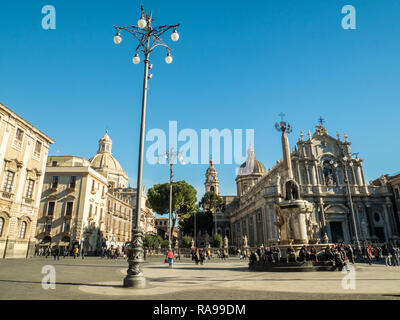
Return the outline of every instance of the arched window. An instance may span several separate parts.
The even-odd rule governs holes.
[[[211,186],[210,189],[211,192],[215,192],[215,190],[214,186]]]
[[[17,236],[21,239],[24,239],[25,237],[26,230],[27,224],[24,220],[21,224],[19,232],[19,236]]]
[[[4,223],[5,225],[4,220],[4,219],[0,217],[0,237],[1,237],[3,233]]]

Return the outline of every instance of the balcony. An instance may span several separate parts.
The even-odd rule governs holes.
[[[12,200],[14,195],[13,193],[5,191],[2,191],[1,194],[2,197],[8,200]]]
[[[49,189],[51,192],[56,192],[58,187],[58,184],[52,184]]]
[[[32,198],[25,198],[24,201],[25,204],[32,205],[34,201]]]
[[[70,184],[67,188],[67,192],[75,192],[76,186],[75,184]]]

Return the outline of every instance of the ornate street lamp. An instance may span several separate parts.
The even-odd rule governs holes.
[[[342,159],[344,173],[345,177],[344,178],[344,182],[346,183],[347,189],[347,193],[350,206],[352,219],[354,230],[354,236],[357,247],[357,248],[361,253],[361,248],[359,240],[356,222],[355,215],[352,198],[348,174],[347,171],[347,167],[346,165],[348,161],[351,167],[352,163],[348,157],[344,156]],[[332,165],[336,168],[338,167],[338,163],[335,161],[331,160],[330,163]]]
[[[167,52],[166,62],[171,64],[172,58],[170,54],[171,50],[163,41],[160,37],[168,30],[174,30],[171,37],[174,42],[179,38],[176,31],[180,24],[169,26],[164,25],[157,27],[152,27],[152,12],[147,16],[141,5],[141,16],[138,22],[138,26],[122,27],[113,26],[117,32],[113,39],[115,44],[119,44],[122,42],[121,31],[126,31],[137,39],[140,42],[136,48],[135,55],[132,60],[134,64],[140,63],[139,50],[144,53],[144,79],[143,84],[142,107],[140,136],[138,170],[136,206],[136,221],[135,228],[132,233],[132,244],[128,251],[128,259],[129,267],[127,271],[127,275],[124,279],[123,286],[126,287],[145,288],[146,284],[146,280],[144,276],[142,264],[144,263],[143,242],[143,233],[140,223],[140,219],[142,204],[142,184],[143,156],[145,129],[146,105],[147,99],[148,81],[151,77],[148,72],[151,67],[149,65],[149,55],[156,47],[161,46],[166,48]]]
[[[170,168],[170,189],[169,206],[169,210],[168,239],[168,249],[171,250],[172,248],[171,240],[172,240],[171,228],[172,210],[172,197],[173,179],[173,165],[176,158],[178,158],[182,165],[186,165],[183,159],[182,152],[174,152],[172,147],[170,151],[166,151],[163,155],[159,156],[157,163],[160,164],[160,157],[167,159],[168,165]]]

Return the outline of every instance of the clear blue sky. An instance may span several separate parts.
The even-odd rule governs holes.
[[[164,49],[153,53],[152,58],[154,76],[150,83],[147,120],[147,129],[160,128],[167,131],[169,120],[178,120],[178,129],[193,128],[200,134],[200,129],[250,128],[255,130],[255,157],[269,167],[281,156],[280,137],[273,127],[279,113],[284,112],[295,129],[289,138],[293,147],[301,131],[313,130],[320,116],[325,118],[327,131],[334,136],[337,130],[348,135],[354,152],[363,158],[366,180],[374,179],[383,174],[399,171],[400,65],[400,4],[399,0],[271,1],[109,1],[18,1],[2,0],[0,4],[0,101],[56,140],[50,154],[71,154],[88,158],[97,152],[97,142],[107,127],[114,143],[112,152],[130,176],[132,185],[136,184],[138,143],[143,64],[137,66],[130,63],[137,43],[126,35],[119,47],[113,43],[114,25],[126,26],[137,23],[140,4],[153,11],[156,25],[182,23],[179,42],[173,43],[168,36],[164,38],[173,49],[174,63],[166,66]],[[202,195],[206,165],[176,166],[175,179],[189,181]],[[237,165],[216,165],[219,174],[221,193],[235,194],[235,169]],[[144,184],[148,187],[168,180],[168,166],[146,164],[144,168]],[[357,30],[341,29],[341,7],[352,4],[357,9]],[[56,30],[42,30],[42,7],[48,3],[56,8]]]

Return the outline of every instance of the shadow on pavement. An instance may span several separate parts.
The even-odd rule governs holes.
[[[86,283],[82,283],[62,282],[55,282],[56,285],[66,285],[71,286],[69,285],[78,286],[84,286],[101,287],[118,288],[122,288],[122,285],[112,285],[100,284]],[[22,283],[29,284],[42,284],[42,282],[37,281],[33,281],[13,280],[1,280],[0,278],[0,282]]]

